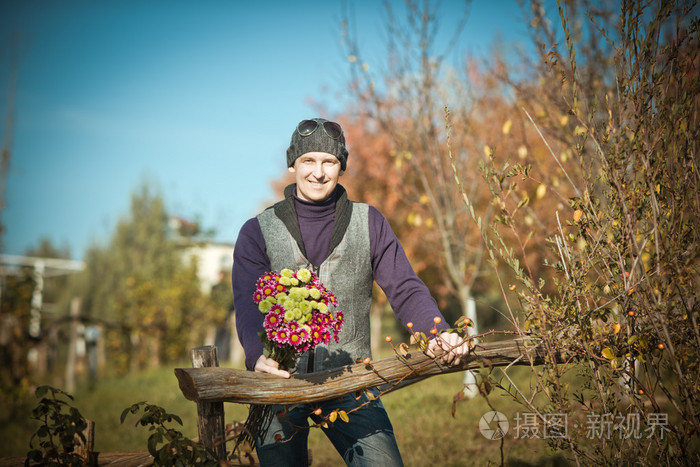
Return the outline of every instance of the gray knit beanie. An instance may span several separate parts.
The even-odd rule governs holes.
[[[328,122],[328,120],[320,118],[313,118],[312,120],[317,122],[318,127],[305,137],[298,130],[299,126],[306,120],[302,120],[292,134],[290,145],[287,151],[287,159],[288,167],[292,166],[298,157],[309,152],[323,152],[335,155],[341,163],[341,169],[345,171],[348,157],[348,151],[345,145],[345,139],[341,129],[339,137],[335,139],[329,135],[323,127],[324,122]]]

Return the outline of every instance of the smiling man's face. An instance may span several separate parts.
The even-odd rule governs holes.
[[[309,152],[302,155],[296,159],[293,166],[289,167],[289,171],[294,174],[297,187],[297,196],[302,200],[314,202],[321,202],[327,199],[333,192],[338,183],[340,177],[344,172],[341,168],[340,162],[336,156],[332,154],[323,152]]]

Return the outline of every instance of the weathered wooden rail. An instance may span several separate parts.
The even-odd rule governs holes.
[[[418,350],[403,356],[399,355],[375,361],[368,364],[361,363],[337,369],[302,375],[294,375],[288,379],[266,374],[235,369],[218,367],[216,348],[212,346],[199,347],[191,350],[192,368],[178,368],[174,370],[182,393],[187,399],[197,403],[199,419],[199,437],[206,446],[213,449],[222,459],[225,453],[224,417],[223,402],[251,404],[292,404],[322,401],[374,387],[395,387],[431,376],[475,369],[485,366],[500,367],[511,365],[538,365],[545,362],[545,351],[537,340],[526,338],[477,344],[467,359],[457,366],[444,366]]]

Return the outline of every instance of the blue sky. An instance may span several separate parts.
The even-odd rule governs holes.
[[[187,218],[199,217],[204,227],[215,229],[218,241],[234,242],[242,223],[274,199],[269,181],[282,175],[286,169],[284,154],[296,122],[317,114],[310,101],[316,101],[332,112],[343,110],[350,67],[339,46],[343,1],[157,1],[1,0],[0,5],[0,107],[5,135],[12,32],[19,32],[19,68],[15,102],[13,144],[2,221],[6,229],[2,241],[4,254],[21,254],[47,236],[56,246],[69,246],[73,259],[81,259],[90,244],[106,245],[117,221],[129,212],[130,195],[146,181],[164,196],[170,212]],[[466,53],[485,53],[495,36],[507,44],[522,37],[526,28],[513,20],[519,15],[515,1],[473,0],[468,22],[452,58],[459,59]],[[355,25],[370,66],[382,61],[384,16],[381,1],[348,1],[354,10]],[[463,10],[462,1],[442,0],[441,24],[447,31]]]

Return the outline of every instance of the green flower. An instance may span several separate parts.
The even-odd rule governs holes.
[[[328,313],[328,309],[327,305],[323,303],[319,303],[318,306],[318,311],[324,314]]]
[[[286,293],[282,292],[281,292],[276,295],[275,294],[275,299],[280,303],[282,303],[288,296]]]
[[[305,315],[311,313],[312,309],[312,307],[311,303],[307,301],[304,301],[299,304],[299,307],[301,310]]]
[[[280,273],[282,277],[291,278],[294,272],[289,269],[285,268],[286,269],[282,269]]]
[[[281,276],[278,281],[281,284],[285,286],[289,286],[292,285],[292,281],[291,278],[285,276]]]
[[[264,314],[268,313],[272,305],[272,303],[270,303],[267,299],[262,301],[259,304],[259,311],[260,311]]]
[[[288,322],[294,321],[294,314],[293,310],[287,310],[286,312],[285,310],[284,317],[285,321]]]
[[[304,298],[301,289],[297,288],[292,288],[289,293],[289,299],[294,300],[292,301],[298,302],[302,301]]]
[[[308,269],[304,268],[302,268],[297,271],[297,277],[300,281],[304,283],[308,283],[311,279],[311,273]]]
[[[303,314],[302,310],[299,308],[295,308],[293,309],[294,319],[297,320],[298,320],[302,318]]]
[[[321,292],[315,287],[311,287],[313,288],[309,289],[309,294],[314,300],[318,300],[321,296]]]

